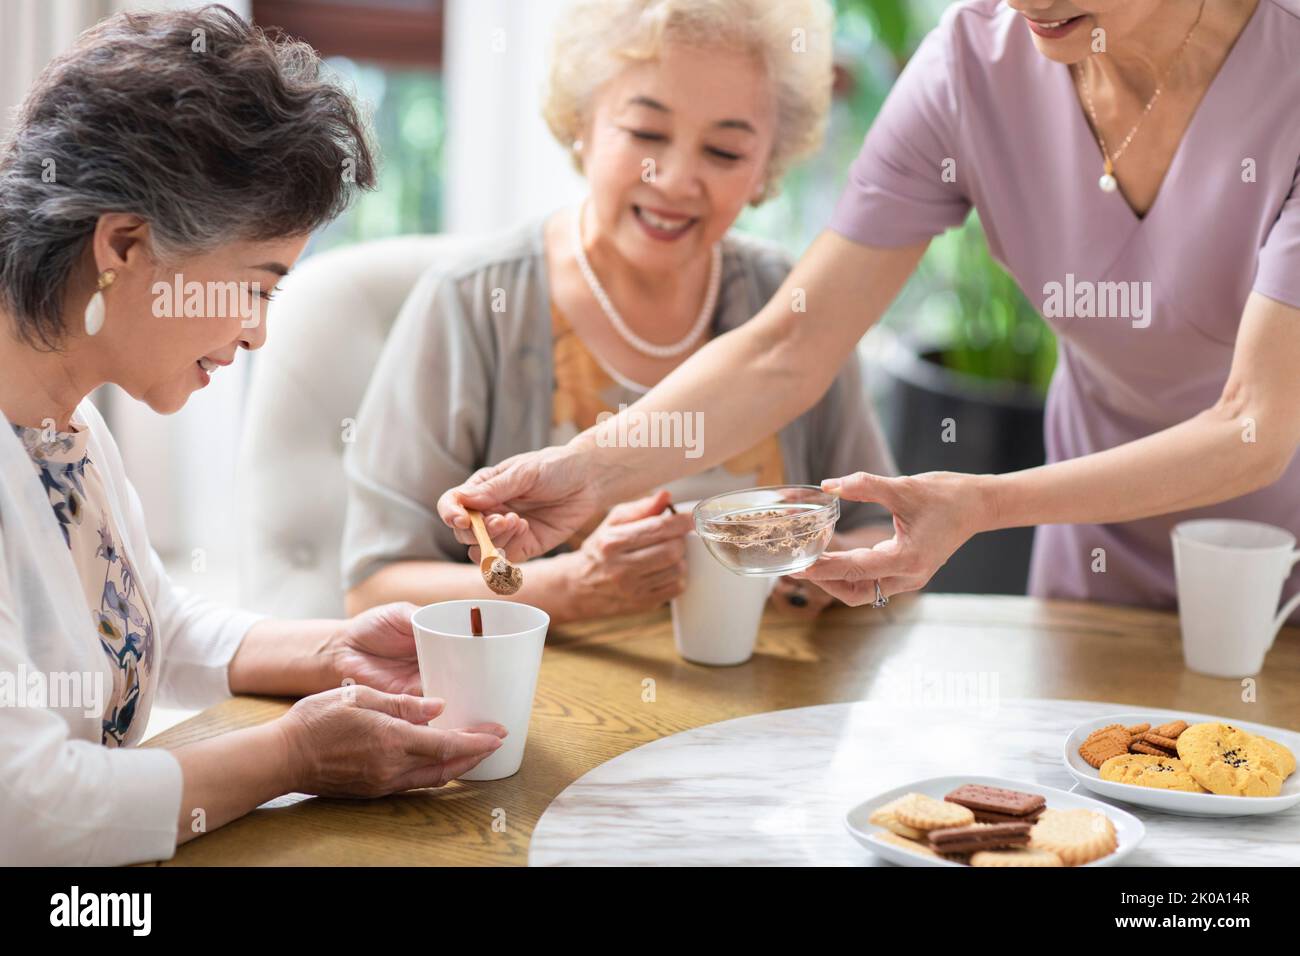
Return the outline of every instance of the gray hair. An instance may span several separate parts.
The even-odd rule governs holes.
[[[47,65],[21,107],[12,133],[0,150],[0,304],[15,316],[18,335],[37,348],[58,349],[65,333],[62,319],[66,287],[101,215],[114,212],[136,214],[149,224],[154,256],[170,262],[236,241],[264,241],[306,234],[341,213],[357,190],[374,188],[376,173],[366,129],[350,96],[321,74],[320,59],[306,43],[269,37],[221,5],[197,9],[110,17],[81,35],[74,47]]]

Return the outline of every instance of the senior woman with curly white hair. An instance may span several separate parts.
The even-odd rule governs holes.
[[[639,398],[711,339],[748,321],[784,282],[791,261],[771,245],[728,232],[743,208],[773,196],[786,169],[820,144],[831,93],[831,10],[823,0],[583,0],[567,8],[555,38],[544,113],[551,129],[591,186],[583,202],[466,248],[464,256],[427,274],[407,300],[372,379],[347,460],[350,488],[344,555],[351,610],[395,599],[427,602],[487,592],[480,575],[436,513],[437,496],[488,463],[567,440]],[[863,466],[892,474],[893,464],[865,398],[857,364],[846,362],[825,397],[800,418],[699,473],[597,516],[547,557],[532,563],[518,599],[543,608],[558,622],[660,606],[684,587],[684,538],[692,519],[667,505],[753,485],[807,482]],[[866,547],[888,535],[887,514],[871,506],[849,505],[839,525],[839,547]],[[774,595],[777,606],[799,614],[815,613],[830,601],[821,590],[784,580]],[[688,460],[712,439],[684,427],[674,434]]]
[[[269,40],[224,7],[109,18],[46,68],[26,100],[12,136],[0,152],[0,864],[120,864],[171,857],[176,847],[287,792],[366,797],[446,783],[498,748],[505,729],[495,725],[448,731],[428,727],[443,702],[421,698],[409,606],[391,605],[350,621],[271,621],[174,590],[148,538],[141,509],[110,433],[87,395],[108,381],[160,412],[176,411],[241,351],[262,346],[261,304],[301,252],[309,232],[338,213],[356,187],[374,185],[372,159],[355,107],[345,94],[319,75],[319,61],[305,44]],[[233,692],[305,697],[280,719],[170,749],[138,748],[154,701],[201,708]],[[156,293],[184,277],[184,287],[239,289],[219,307],[166,303]],[[206,52],[192,52],[192,30],[206,33]]]

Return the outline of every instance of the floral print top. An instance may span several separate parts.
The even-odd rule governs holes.
[[[155,664],[154,626],[135,571],[119,543],[124,539],[116,525],[101,476],[88,454],[89,429],[74,418],[70,433],[12,425],[32,460],[82,583],[89,610],[89,623],[113,668],[113,685],[102,720],[102,743],[112,748],[133,744],[143,735],[147,717],[144,701]]]

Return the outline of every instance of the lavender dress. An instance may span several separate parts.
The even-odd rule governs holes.
[[[865,245],[895,247],[920,242],[964,221],[972,206],[978,211],[992,251],[1060,336],[1060,358],[1047,402],[1046,443],[1050,462],[1107,449],[1177,424],[1214,405],[1226,380],[1243,307],[1251,290],[1300,309],[1300,0],[1261,0],[1199,106],[1150,211],[1138,219],[1120,194],[1100,191],[1101,157],[1066,68],[1037,53],[1020,15],[994,0],[954,4],[908,64],[864,142],[830,225],[834,231]],[[1300,459],[1298,455],[1280,480],[1264,490],[1212,506],[1124,524],[1040,526],[1037,533],[1029,587],[1031,595],[1164,607],[1176,603],[1169,531],[1177,521],[1206,516],[1247,518],[1279,525],[1300,536]],[[1092,571],[1097,548],[1105,550],[1105,572]],[[1300,588],[1300,570],[1286,584],[1287,595]],[[1124,309],[1122,291],[1138,293]]]

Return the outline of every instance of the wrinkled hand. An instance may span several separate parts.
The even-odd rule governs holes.
[[[685,535],[694,526],[691,515],[666,511],[671,498],[665,490],[651,496],[615,505],[601,524],[585,540],[575,556],[577,567],[574,577],[576,617],[594,617],[650,610],[660,606],[682,592],[686,586]]]
[[[955,551],[974,534],[989,526],[988,506],[978,487],[977,476],[935,471],[914,476],[884,477],[861,472],[822,483],[823,490],[837,493],[846,500],[879,503],[893,514],[894,536],[870,548],[825,553],[813,566],[790,577],[813,582],[842,602],[854,606],[874,602],[876,580],[885,596],[922,588]]]
[[[411,618],[416,608],[410,602],[399,602],[372,608],[346,622],[343,628],[332,637],[328,649],[337,681],[349,680],[392,694],[420,695],[422,690]]]
[[[441,699],[388,694],[360,684],[333,689],[301,699],[276,723],[285,743],[286,757],[294,791],[324,796],[371,798],[412,789],[439,787],[467,772],[500,747],[507,730],[495,723],[454,730],[435,729],[426,725],[445,708]]]
[[[598,497],[579,455],[561,446],[517,455],[474,473],[465,483],[447,491],[438,500],[438,514],[464,545],[476,544],[465,507],[483,512],[486,529],[494,544],[515,563],[547,552],[572,536],[598,510]],[[471,548],[471,560],[478,562],[478,548]]]

